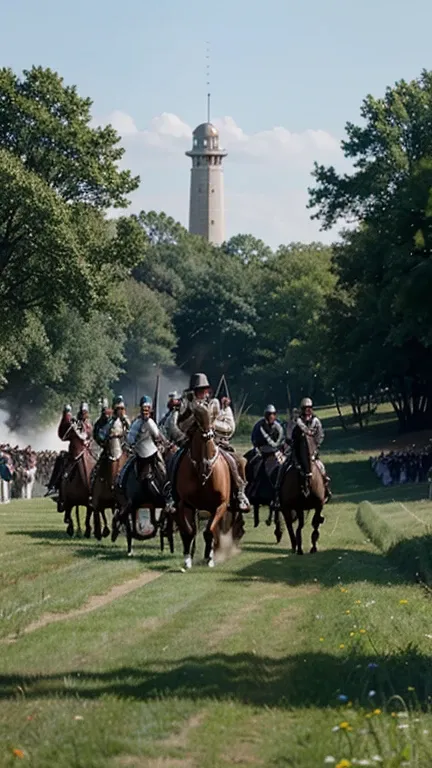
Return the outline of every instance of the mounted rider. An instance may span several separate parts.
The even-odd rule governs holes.
[[[92,437],[93,429],[89,416],[89,411],[88,404],[82,400],[76,419],[72,415],[72,408],[69,404],[64,406],[61,420],[58,429],[58,435],[59,439],[65,442],[70,441],[72,430],[79,438],[83,444],[83,451],[90,446]],[[72,459],[71,446],[69,446],[69,451],[62,451],[58,456],[55,463],[45,496],[51,496],[53,500],[58,501],[58,510],[62,512],[62,505],[58,498],[61,481],[63,477],[75,459]]]
[[[140,414],[133,422],[127,437],[127,443],[134,448],[138,473],[141,476],[145,468],[150,465],[154,475],[158,490],[164,499],[165,504],[164,511],[170,513],[175,513],[175,507],[172,495],[171,484],[168,478],[165,462],[158,448],[158,443],[169,447],[169,443],[163,435],[155,422],[151,417],[152,401],[149,396],[145,395],[140,400]]]
[[[112,411],[109,407],[109,403],[108,398],[103,398],[101,402],[101,412],[99,417],[96,421],[93,428],[93,438],[97,444],[102,448],[104,443],[105,438],[102,432],[108,423],[112,415]]]
[[[300,415],[297,421],[297,425],[304,431],[305,431],[314,439],[316,446],[316,454],[315,456],[316,464],[322,475],[324,482],[326,496],[325,503],[329,501],[332,495],[329,487],[330,479],[326,472],[325,466],[319,456],[319,451],[320,447],[323,442],[325,434],[320,419],[313,413],[313,402],[311,398],[306,397],[301,401],[300,408]]]
[[[221,450],[229,467],[235,500],[240,511],[249,511],[250,505],[245,493],[246,482],[243,477],[244,469],[241,458],[230,444],[236,426],[229,398],[222,398],[222,407],[217,398],[211,399],[211,388],[207,376],[201,372],[191,376],[189,388],[185,393],[185,397],[178,419],[178,427],[189,441],[196,425],[194,409],[198,405],[207,404],[212,418],[212,428],[214,432],[215,441]]]
[[[181,397],[177,391],[173,391],[169,395],[167,406],[168,410],[159,423],[159,428],[167,439],[172,443],[180,447],[186,441],[186,437],[178,425],[178,422],[181,405]]]
[[[264,457],[273,456],[281,450],[284,440],[284,435],[283,428],[280,422],[277,418],[277,411],[273,404],[267,405],[263,416],[254,426],[252,431],[251,440],[253,445]]]
[[[108,441],[114,438],[118,438],[120,449],[120,455],[113,456],[114,459],[119,459],[124,446],[126,442],[128,433],[131,425],[126,413],[126,407],[122,395],[118,395],[113,398],[112,405],[112,414],[104,426],[100,428],[98,436],[100,441],[99,444],[105,447]]]

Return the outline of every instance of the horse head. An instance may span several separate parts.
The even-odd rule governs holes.
[[[310,486],[312,475],[312,461],[317,449],[315,441],[313,437],[307,429],[303,428],[297,424],[293,431],[292,436],[294,455],[302,474],[305,479],[305,491],[307,495],[310,490]]]
[[[218,455],[218,449],[214,440],[214,433],[212,427],[212,417],[207,404],[201,403],[195,403],[194,410],[196,428],[191,441],[190,452],[191,459],[197,470],[204,486],[211,474]]]

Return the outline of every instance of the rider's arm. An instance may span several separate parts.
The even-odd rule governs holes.
[[[267,443],[270,447],[275,449],[278,447],[279,443],[274,441],[266,432],[263,427],[260,427],[260,430],[261,434]]]
[[[141,425],[141,419],[139,418],[133,422],[130,430],[126,438],[129,445],[132,446],[134,445],[137,439],[138,435]]]
[[[316,419],[315,430],[315,440],[318,448],[322,444],[325,435],[324,430],[320,421],[317,417]]]

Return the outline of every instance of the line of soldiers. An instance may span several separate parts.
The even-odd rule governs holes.
[[[229,465],[233,488],[233,499],[240,511],[249,511],[250,505],[246,493],[245,460],[238,454],[230,443],[236,428],[234,416],[229,397],[222,397],[220,401],[212,396],[211,386],[205,373],[191,375],[189,387],[181,396],[176,392],[171,392],[168,398],[167,409],[158,426],[152,417],[152,400],[147,394],[140,398],[140,413],[131,424],[128,418],[124,398],[120,394],[114,398],[111,410],[106,399],[102,403],[101,413],[93,427],[90,421],[88,405],[82,401],[76,419],[72,419],[65,435],[59,433],[60,439],[68,441],[71,428],[81,437],[84,447],[91,448],[92,439],[102,448],[110,437],[119,437],[122,451],[126,448],[135,454],[139,477],[145,464],[150,464],[165,504],[165,511],[172,512],[175,508],[171,486],[161,449],[186,449],[195,427],[195,407],[206,404],[211,413],[214,436]],[[290,434],[296,424],[314,436],[317,446],[322,444],[324,433],[320,420],[314,415],[312,401],[307,397],[302,401],[300,413],[294,411],[285,434],[273,405],[267,406],[263,418],[256,423],[252,432],[252,444],[264,456],[280,451],[285,444],[285,454],[289,453]],[[46,495],[52,496],[61,506],[61,501],[58,497],[62,476],[69,471],[72,456],[63,451],[56,460]],[[280,485],[289,463],[288,457],[279,469],[276,491]],[[328,490],[328,480],[323,464],[319,464]],[[63,413],[71,413],[71,405],[66,405]],[[118,481],[122,485],[122,472]]]

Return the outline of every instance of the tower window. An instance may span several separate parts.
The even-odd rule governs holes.
[[[215,191],[213,187],[211,190],[211,193],[215,193],[213,192]]]
[[[203,146],[206,147],[207,145],[207,140],[205,137],[203,140]]]
[[[210,224],[211,222],[211,225],[214,225],[215,221],[214,223],[214,220],[211,220]]]

